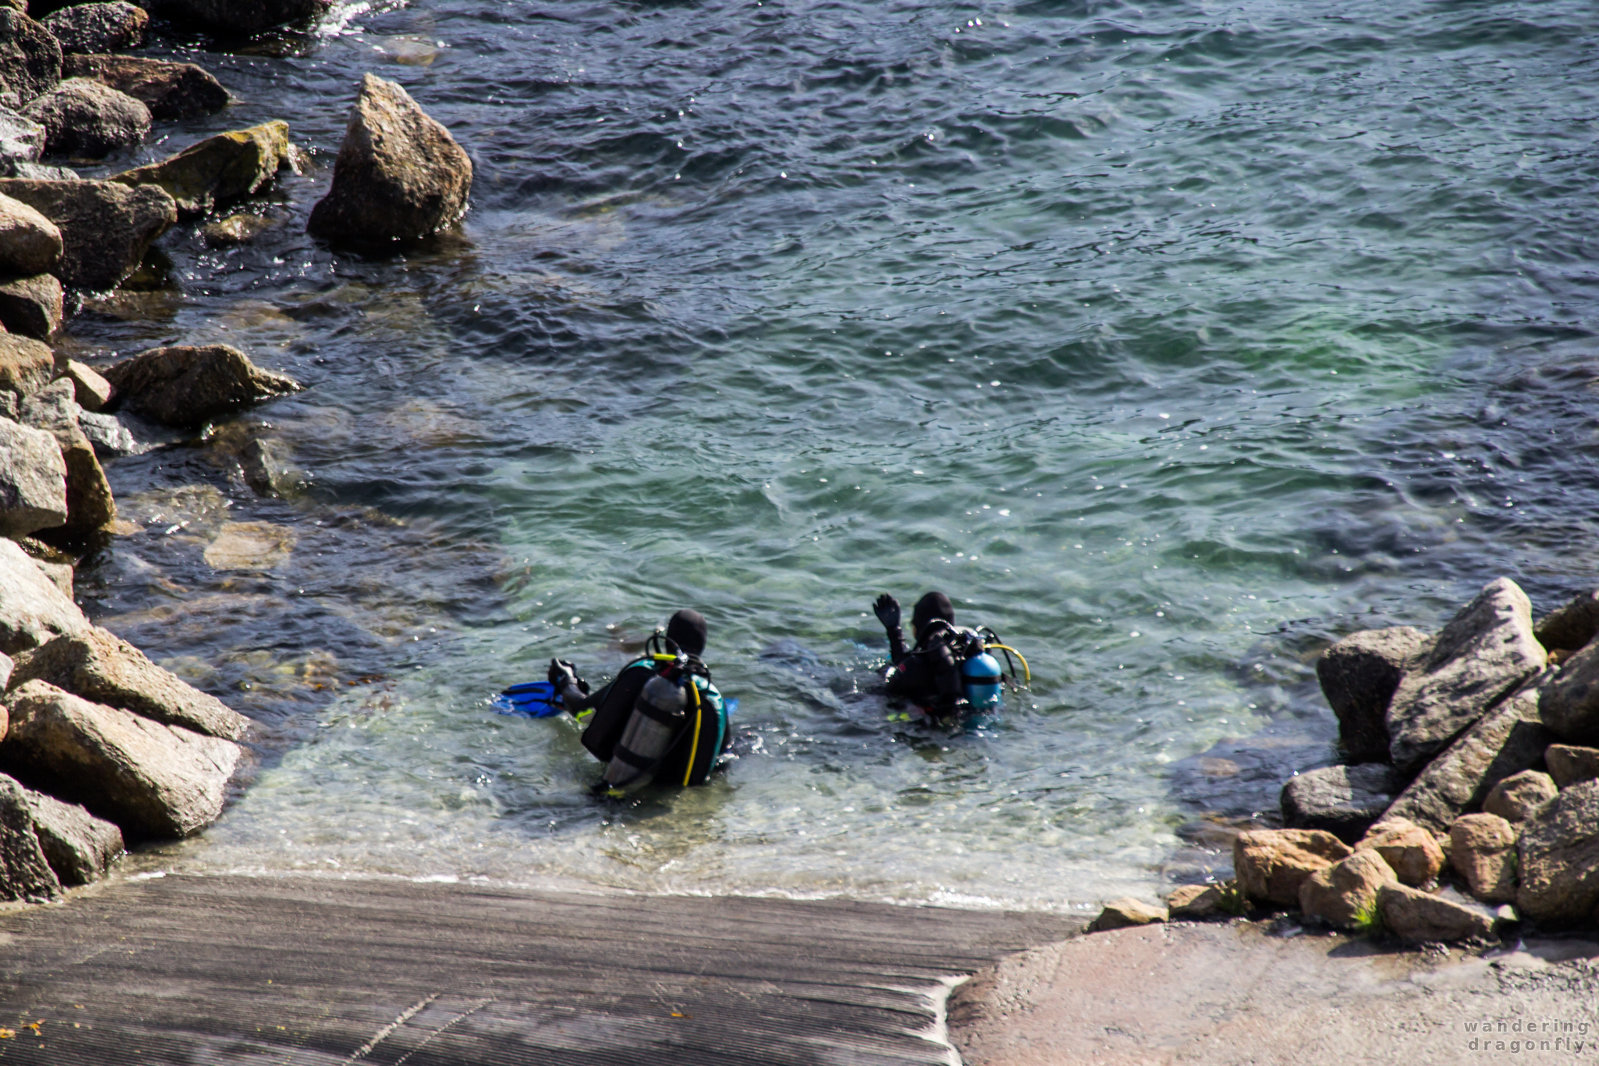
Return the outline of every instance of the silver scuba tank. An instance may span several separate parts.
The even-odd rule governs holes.
[[[686,721],[687,694],[679,683],[657,674],[645,684],[636,701],[633,710],[603,775],[605,784],[614,788],[642,787],[652,778],[654,768],[670,749]]]

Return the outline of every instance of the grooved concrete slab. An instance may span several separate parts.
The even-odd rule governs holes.
[[[947,1064],[956,1060],[936,1029],[949,977],[975,971],[1007,952],[1057,939],[1078,924],[1058,917],[850,903],[522,891],[471,886],[288,878],[166,876],[91,889],[60,905],[0,913],[0,1026],[16,1033],[0,1040],[0,1061],[43,1064],[269,1064],[288,1066],[541,1064],[547,1066],[808,1064]]]

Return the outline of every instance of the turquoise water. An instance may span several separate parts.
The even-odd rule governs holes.
[[[94,304],[73,324],[71,344],[92,360],[166,339],[225,339],[311,386],[195,443],[117,462],[110,473],[135,532],[120,538],[79,579],[97,617],[263,723],[254,779],[216,829],[161,858],[194,869],[285,869],[1069,908],[1226,870],[1215,828],[1270,815],[1287,774],[1334,759],[1335,724],[1314,691],[1313,653],[1342,632],[1395,621],[1436,626],[1488,579],[1508,573],[1544,608],[1594,578],[1594,299],[1596,35],[1584,3],[1351,3],[1323,13],[1288,4],[566,3],[531,5],[438,1],[342,10],[319,30],[228,53],[207,42],[164,42],[216,70],[242,103],[144,153],[171,151],[199,132],[286,116],[313,163],[258,209],[279,223],[254,245],[218,252],[187,231],[166,237],[167,287]],[[584,794],[597,769],[564,723],[495,717],[487,696],[560,655],[600,679],[679,605],[707,615],[716,681],[738,699],[736,759],[712,787],[607,807]],[[461,234],[391,259],[328,249],[304,236],[360,73],[396,78],[469,149],[478,172]],[[869,603],[882,590],[908,604],[929,587],[952,595],[961,621],[989,623],[1028,657],[1035,680],[993,720],[956,736],[890,721],[873,675],[884,649]],[[258,498],[237,475],[238,441],[265,434],[300,474],[287,499]],[[226,538],[244,532],[282,546],[253,569],[230,568]]]

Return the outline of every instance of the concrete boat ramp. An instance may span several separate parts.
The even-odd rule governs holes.
[[[969,974],[1010,952],[1063,937],[1073,925],[1061,917],[840,902],[511,890],[466,885],[308,878],[172,875],[110,884],[78,893],[63,904],[0,913],[0,1061],[57,1066],[159,1064],[308,1066],[498,1064],[743,1066],[747,1064],[948,1064],[957,1061],[942,1029],[943,1002],[955,975]]]

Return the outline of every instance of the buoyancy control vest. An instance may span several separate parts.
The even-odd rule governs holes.
[[[933,619],[920,636],[917,646],[900,665],[891,669],[890,690],[900,687],[901,693],[920,703],[925,700],[935,713],[947,713],[958,709],[991,710],[999,707],[1006,673],[990,650],[1002,651],[1010,665],[1010,681],[1016,682],[1016,670],[1011,655],[1021,660],[1020,653],[1002,643],[992,629],[959,627],[942,619]],[[901,675],[899,685],[895,685],[895,671]],[[926,689],[922,692],[909,692],[909,688]],[[1027,671],[1026,662],[1022,659],[1023,670]]]
[[[586,748],[607,765],[602,778],[609,791],[631,792],[655,780],[674,785],[701,785],[714,769],[729,738],[726,704],[710,679],[709,670],[693,656],[661,654],[634,661],[619,673],[587,722],[581,740]]]

